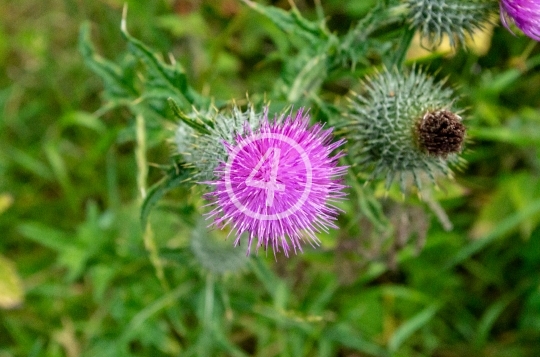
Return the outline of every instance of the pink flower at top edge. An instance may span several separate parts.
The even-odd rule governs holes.
[[[513,20],[517,27],[523,31],[527,36],[535,40],[540,41],[540,0],[501,0],[500,5],[500,13],[501,21],[505,27],[511,31],[509,25],[509,18]]]

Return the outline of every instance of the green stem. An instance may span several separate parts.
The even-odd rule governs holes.
[[[142,115],[137,115],[136,120],[136,146],[135,150],[137,167],[138,174],[137,179],[137,185],[142,198],[144,200],[146,196],[146,184],[148,172],[148,168],[146,156],[146,130],[144,118]],[[144,245],[149,255],[150,260],[155,270],[157,278],[165,291],[169,291],[170,289],[165,278],[164,273],[163,264],[159,257],[157,246],[154,238],[154,234],[150,224],[147,222],[143,236]]]
[[[391,59],[389,68],[395,68],[400,69],[403,65],[409,48],[415,33],[415,30],[412,28],[406,27],[403,33],[397,49],[394,56]]]

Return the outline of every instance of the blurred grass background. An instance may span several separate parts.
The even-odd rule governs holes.
[[[239,274],[216,274],[198,262],[195,248],[190,245],[192,225],[181,217],[190,217],[193,207],[188,201],[152,215],[154,235],[165,270],[165,284],[158,279],[145,247],[139,221],[139,199],[132,116],[124,109],[101,113],[103,82],[86,68],[77,49],[80,24],[91,21],[93,42],[104,57],[122,62],[126,44],[119,30],[123,1],[112,0],[4,0],[0,2],[0,357],[15,356],[436,356],[540,356],[540,52],[537,43],[497,27],[483,41],[490,44],[484,53],[461,51],[452,56],[434,55],[419,60],[449,77],[462,95],[472,141],[466,154],[469,165],[439,197],[455,226],[449,233],[429,214],[425,224],[430,222],[426,246],[417,256],[412,246],[366,253],[359,238],[339,233],[335,240],[324,240],[323,248],[287,259],[261,256],[250,259]],[[287,39],[273,24],[234,0],[129,1],[129,32],[163,54],[172,53],[185,67],[191,84],[205,95],[228,99],[269,91],[281,69],[279,59],[290,51]],[[376,2],[327,0],[322,3],[332,30],[343,33]],[[149,144],[149,162],[166,163],[169,148],[157,139]],[[327,85],[331,91],[343,94],[352,83],[339,78]],[[312,1],[295,1],[305,17],[316,18]],[[159,171],[150,169],[149,182],[159,179]],[[288,9],[287,1],[274,1],[275,5]],[[360,234],[369,235],[369,229],[359,225]],[[397,259],[394,270],[388,258]]]

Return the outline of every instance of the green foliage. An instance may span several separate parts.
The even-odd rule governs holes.
[[[337,123],[349,88],[379,67],[403,69],[411,39],[402,1],[324,1],[320,7],[297,1],[298,9],[271,6],[261,1],[130,1],[125,30],[120,29],[123,1],[51,1],[41,5],[29,0],[7,0],[0,5],[0,349],[0,356],[353,356],[536,356],[540,354],[540,216],[539,167],[540,50],[536,44],[497,27],[485,56],[462,50],[447,58],[435,53],[418,60],[437,82],[444,76],[455,87],[471,140],[464,155],[469,164],[434,195],[455,225],[453,231],[444,231],[432,213],[417,214],[426,205],[413,197],[403,200],[394,186],[385,198],[384,182],[363,187],[356,178],[348,177],[350,200],[341,204],[340,229],[321,236],[321,246],[289,259],[271,254],[247,258],[220,232],[208,232],[201,221],[204,203],[190,180],[193,174],[179,154],[172,158],[166,144],[180,124],[210,133],[213,113],[227,113],[231,99],[245,113],[245,92],[257,109],[269,101],[270,116],[288,106],[310,106],[314,119]],[[420,218],[430,222],[424,249],[415,249]],[[201,238],[217,239],[216,246]],[[169,97],[179,106],[170,109]]]

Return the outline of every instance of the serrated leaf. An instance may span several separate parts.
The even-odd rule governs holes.
[[[191,173],[190,171],[184,168],[174,167],[165,177],[154,185],[149,189],[141,207],[140,221],[142,226],[146,227],[149,215],[151,211],[160,199],[169,191],[182,185],[189,181]]]
[[[7,309],[13,308],[19,306],[22,302],[24,293],[22,283],[18,275],[12,262],[0,255],[0,308]]]
[[[324,52],[308,60],[303,67],[298,73],[293,82],[288,94],[287,99],[289,102],[293,103],[297,102],[300,98],[308,93],[316,92],[326,78],[327,74],[327,63],[328,57]]]
[[[376,6],[371,9],[339,42],[334,64],[337,65],[350,65],[351,69],[355,70],[357,64],[369,66],[370,62],[367,57],[369,53],[378,53],[382,58],[386,48],[390,44],[386,41],[381,42],[374,39],[373,33],[382,27],[389,25],[391,22],[400,21],[400,18],[389,15],[392,10],[388,8],[390,4],[385,4],[379,0]]]
[[[198,94],[192,87],[188,85],[187,77],[183,68],[178,62],[171,65],[164,63],[156,53],[139,40],[131,36],[127,31],[125,17],[122,21],[122,34],[128,42],[128,51],[145,64],[147,70],[146,77],[146,85],[144,98],[167,98],[172,97],[177,101],[181,102],[183,107],[189,107],[192,105],[199,107],[203,107],[208,101]]]
[[[81,26],[79,36],[79,50],[87,66],[104,81],[105,96],[109,99],[125,99],[139,96],[133,86],[133,83],[125,77],[122,68],[97,54],[90,37],[90,26],[88,21]]]
[[[292,35],[300,37],[303,40],[309,43],[311,47],[324,43],[330,35],[326,28],[314,22],[305,19],[295,7],[288,11],[272,6],[267,6],[248,0],[242,0],[246,5],[269,19],[279,28],[286,33]]]

